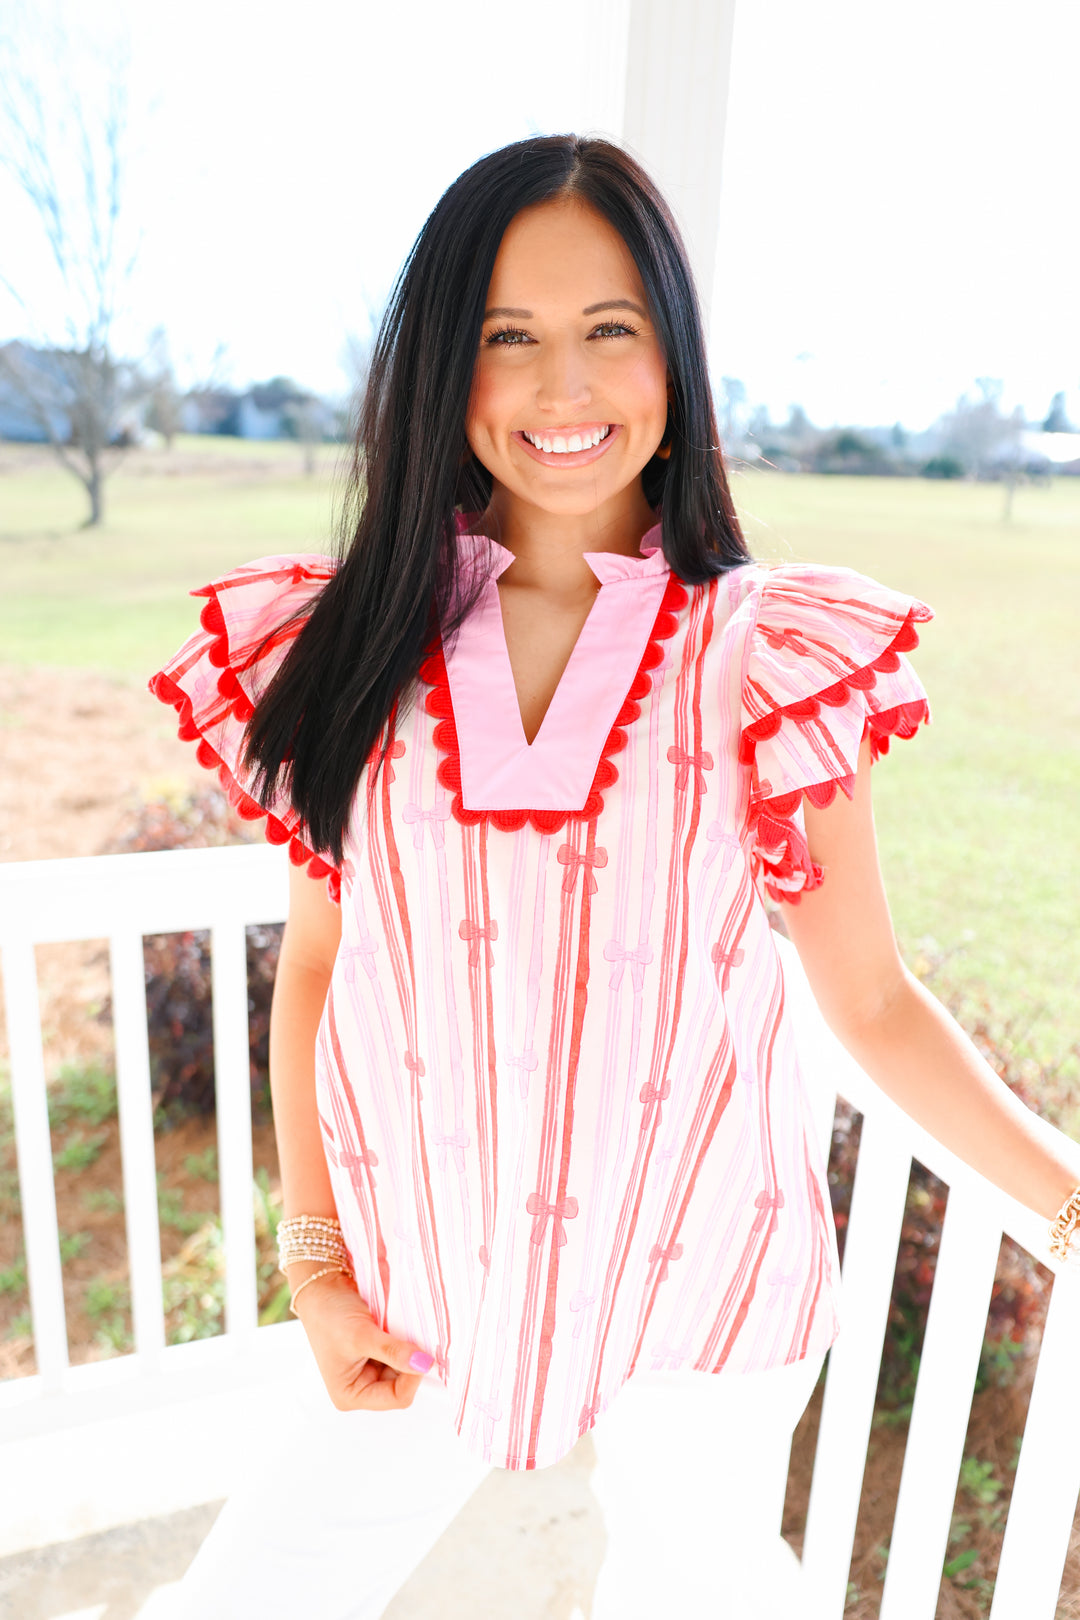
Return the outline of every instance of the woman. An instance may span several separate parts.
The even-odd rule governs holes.
[[[772,1584],[785,1448],[837,1331],[835,1239],[763,892],[776,899],[830,1025],[884,1090],[977,1169],[1049,1219],[1080,1208],[1080,1163],[1001,1084],[945,1012],[901,965],[874,852],[870,760],[927,717],[925,695],[904,657],[929,609],[844,569],[754,566],[739,531],[717,446],[700,318],[683,247],[662,198],[630,157],[606,142],[552,136],[487,156],[452,185],[425,225],[397,287],[375,354],[358,441],[356,524],[344,558],[266,558],[207,586],[203,626],[154,683],[244,812],[263,814],[296,863],[274,1002],[270,1068],[285,1202],[282,1263],[333,1408],[306,1422],[266,1488],[272,1522],[255,1491],[229,1505],[183,1586],[191,1613],[374,1617],[488,1469],[546,1467],[594,1428],[608,1544],[592,1615],[785,1613],[791,1603]]]

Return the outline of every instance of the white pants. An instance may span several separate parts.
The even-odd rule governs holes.
[[[818,1378],[820,1358],[756,1374],[638,1373],[626,1384],[592,1431],[598,1462],[591,1482],[607,1530],[607,1549],[593,1596],[590,1620],[653,1620],[666,1615],[692,1620],[787,1620],[798,1612],[798,1562],[780,1536],[790,1439]],[[283,1434],[276,1418],[273,1448],[245,1487],[230,1497],[174,1597],[179,1620],[375,1620],[491,1469],[466,1451],[451,1426],[449,1402],[440,1385],[423,1383],[411,1408],[387,1413],[335,1411],[319,1385],[301,1392]]]

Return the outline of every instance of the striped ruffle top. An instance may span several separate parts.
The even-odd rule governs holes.
[[[600,590],[537,736],[525,742],[503,633],[496,580],[513,556],[485,537],[460,535],[461,561],[486,575],[482,596],[450,647],[432,646],[413,701],[391,720],[384,768],[362,775],[341,871],[314,856],[292,806],[272,804],[265,829],[342,902],[342,938],[317,1041],[317,1093],[330,1176],[360,1290],[382,1327],[431,1351],[466,1446],[494,1464],[521,1470],[557,1462],[639,1368],[756,1371],[820,1354],[837,1335],[837,1262],[826,1175],[812,1124],[764,897],[793,901],[822,881],[802,834],[802,794],[820,805],[851,785],[864,736],[876,756],[929,717],[924,691],[905,658],[929,609],[850,570],[803,565],[742,567],[705,586],[685,586],[670,573],[652,530],[639,557],[589,554]],[[258,816],[241,761],[245,721],[334,565],[320,556],[263,558],[205,586],[202,626],[151,684],[245,815]]]

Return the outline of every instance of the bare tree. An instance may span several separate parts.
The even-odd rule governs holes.
[[[143,374],[148,405],[148,425],[163,438],[167,449],[171,450],[175,436],[180,431],[183,397],[178,386],[164,329],[159,327],[151,335],[149,350],[143,369]]]
[[[339,355],[339,363],[346,379],[347,395],[345,413],[348,423],[343,423],[348,433],[354,427],[366,389],[375,344],[385,305],[363,289],[360,296],[363,305],[366,330],[362,333],[353,328],[346,329]]]
[[[989,476],[996,456],[1010,441],[1015,428],[1001,412],[1000,406],[1003,384],[999,378],[979,377],[976,382],[981,397],[975,400],[966,394],[959,398],[953,411],[943,416],[937,426],[944,450],[960,462],[966,473],[977,478]]]
[[[1002,513],[1003,521],[1007,523],[1012,522],[1014,497],[1016,486],[1024,477],[1023,433],[1026,426],[1026,421],[1023,408],[1018,405],[1004,422],[1002,437],[999,443],[999,461],[1005,494]]]
[[[316,396],[299,393],[284,408],[282,419],[286,430],[303,446],[303,467],[306,476],[313,476],[317,467],[317,448],[324,442],[325,408]]]
[[[37,220],[63,303],[62,334],[47,316],[42,321],[29,287],[15,285],[19,274],[0,260],[0,281],[24,313],[30,341],[10,343],[0,349],[0,376],[9,399],[17,402],[46,438],[60,462],[84,485],[89,501],[88,527],[102,521],[104,484],[119,448],[131,439],[133,404],[143,390],[137,366],[116,357],[113,338],[135,261],[120,232],[128,120],[126,64],[119,54],[107,63],[98,95],[79,89],[63,65],[70,60],[66,33],[58,24],[23,11],[23,28],[8,31],[0,42],[0,161]],[[57,83],[43,90],[41,62],[57,68]]]
[[[745,385],[740,379],[724,376],[721,380],[721,395],[720,432],[723,448],[729,454],[734,454],[736,445],[745,437],[744,418],[746,413],[747,393]]]

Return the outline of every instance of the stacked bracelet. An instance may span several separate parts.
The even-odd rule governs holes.
[[[313,1273],[303,1280],[291,1294],[290,1303],[290,1311],[294,1316],[298,1315],[295,1307],[297,1298],[306,1286],[328,1275],[344,1273],[352,1280],[352,1272],[347,1267],[340,1265],[330,1265]]]
[[[1064,1204],[1050,1228],[1050,1252],[1059,1260],[1080,1265],[1080,1186]]]
[[[351,1259],[338,1220],[327,1217],[302,1215],[280,1221],[277,1229],[278,1263],[283,1272],[288,1265],[301,1260],[321,1261],[337,1265],[352,1275]]]

